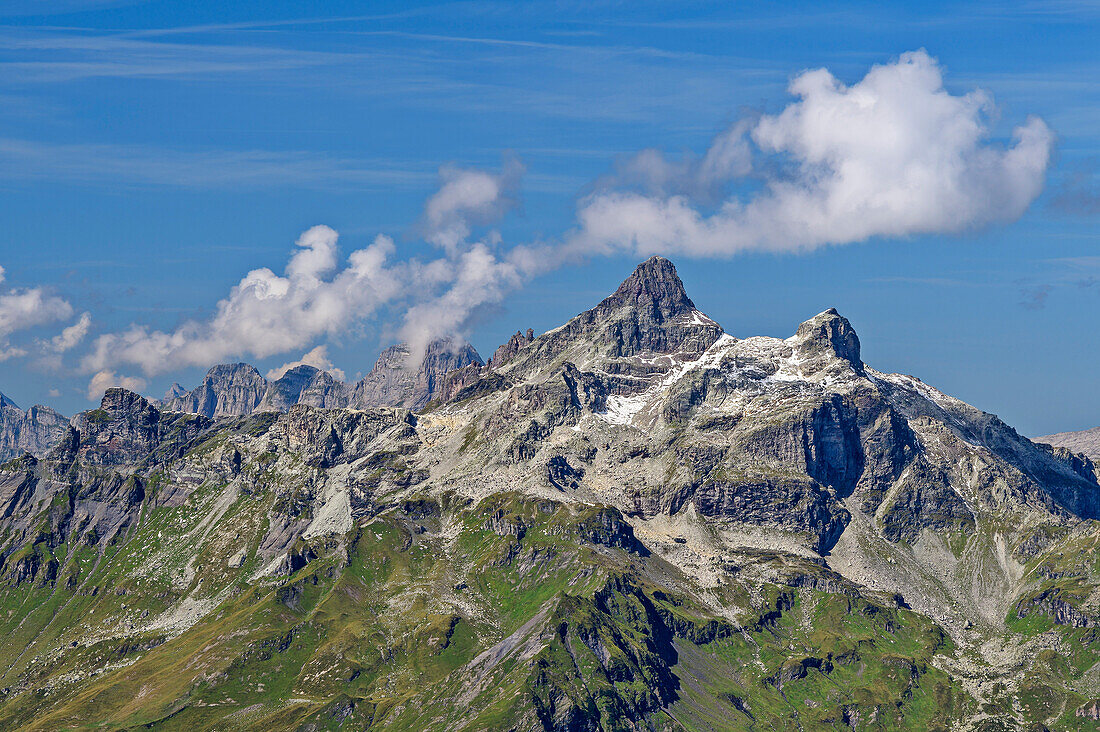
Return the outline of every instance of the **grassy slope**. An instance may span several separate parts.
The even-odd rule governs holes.
[[[737,625],[714,614],[688,592],[689,583],[661,560],[594,543],[599,508],[580,510],[514,495],[497,496],[476,507],[452,500],[408,502],[340,541],[315,546],[318,557],[288,578],[252,585],[244,582],[253,564],[236,574],[202,552],[187,590],[135,576],[136,562],[166,536],[166,526],[184,526],[220,494],[221,486],[208,486],[185,507],[164,510],[97,562],[90,549],[57,549],[80,554],[75,587],[20,585],[2,592],[4,685],[11,687],[0,705],[0,727],[7,729],[284,729],[312,723],[319,729],[507,729],[571,723],[577,728],[632,729],[643,721],[652,729],[815,729],[847,726],[853,718],[869,729],[935,729],[967,711],[968,698],[930,663],[934,655],[952,650],[943,634],[925,618],[855,596],[768,586],[754,603],[732,584],[725,598],[749,608]],[[184,591],[223,598],[215,611],[182,634],[137,632],[74,648],[67,646],[72,629],[138,621],[145,609],[155,616]],[[256,527],[271,497],[257,494],[239,497],[219,520],[237,529]],[[65,673],[97,669],[97,673],[67,684]]]

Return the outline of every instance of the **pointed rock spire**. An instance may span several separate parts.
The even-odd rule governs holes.
[[[832,356],[847,362],[856,372],[862,372],[863,366],[861,359],[859,338],[848,320],[839,314],[835,308],[831,308],[800,324],[795,336],[800,342],[800,349],[807,357],[824,356]]]
[[[419,363],[409,363],[411,350],[408,344],[402,343],[391,346],[382,352],[370,373],[355,385],[350,402],[351,406],[360,409],[382,406],[396,406],[418,410],[438,395],[444,387],[444,377],[448,372],[474,364],[480,367],[483,363],[479,354],[469,343],[443,339],[437,339],[428,344]]]
[[[252,413],[260,403],[266,392],[269,382],[252,366],[245,363],[215,365],[210,369],[198,387],[174,398],[164,400],[162,407],[165,411],[174,411],[198,414],[208,417],[241,416]]]
[[[654,256],[639,264],[631,275],[619,287],[614,293],[601,302],[598,309],[610,309],[628,306],[651,311],[665,320],[696,309],[694,304],[688,296],[672,262],[660,256]]]

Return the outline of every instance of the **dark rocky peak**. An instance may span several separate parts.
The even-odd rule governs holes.
[[[244,363],[216,365],[210,369],[198,387],[177,397],[165,400],[162,406],[167,411],[175,411],[199,414],[208,417],[231,416],[242,416],[252,413],[260,403],[268,387],[266,379],[251,365]]]
[[[337,380],[327,372],[309,365],[301,364],[288,370],[279,378],[270,383],[256,411],[285,411],[294,405],[301,404],[326,408],[339,408],[347,406],[350,388],[345,384]]]
[[[583,369],[595,364],[649,354],[675,354],[685,358],[702,353],[722,335],[722,328],[697,310],[688,296],[673,264],[663,257],[653,257],[638,265],[632,274],[610,295],[593,308],[578,315],[562,326],[543,334],[530,343],[522,343],[523,337],[516,337],[502,348],[508,358],[492,359],[493,370],[504,367],[519,373],[548,368],[553,372],[564,361],[572,361]]]
[[[185,395],[188,391],[182,385],[177,382],[171,385],[165,394],[162,401],[166,402]]]
[[[688,296],[672,262],[660,256],[654,256],[638,265],[632,275],[625,280],[613,294],[603,300],[597,307],[604,310],[632,307],[642,311],[648,311],[651,318],[661,321],[670,319],[695,310],[695,305]]]
[[[862,373],[863,369],[860,352],[860,341],[855,331],[847,319],[839,315],[835,308],[831,308],[800,324],[796,334],[799,344],[799,349],[803,356],[811,359],[832,356],[847,362],[856,372]]]
[[[120,420],[135,423],[147,423],[159,420],[159,410],[143,396],[136,393],[120,387],[113,387],[106,390],[102,398],[100,409],[83,415],[82,416],[102,411],[111,422]],[[97,414],[97,421],[102,421],[101,417]]]
[[[428,344],[422,357],[418,363],[411,363],[412,353],[410,346],[404,343],[396,344],[383,351],[370,373],[355,385],[350,401],[350,406],[362,409],[372,408],[381,406],[419,409],[442,393],[446,373],[472,365],[481,366],[483,362],[476,350],[470,344],[449,339],[437,339]]]
[[[523,348],[534,341],[534,331],[529,327],[525,333],[518,331],[504,344],[498,347],[494,352],[490,360],[490,365],[494,367],[499,367],[510,360]]]
[[[0,408],[9,407],[17,409],[19,408],[17,404],[4,394],[0,391]]]
[[[72,456],[89,465],[122,466],[153,462],[180,455],[184,446],[213,424],[210,419],[191,415],[163,412],[143,396],[118,387],[106,390],[99,408],[75,415],[69,432],[50,454],[55,461],[71,460]]]
[[[115,387],[107,390],[102,399],[100,408],[79,414],[74,418],[73,423],[79,435],[78,455],[89,464],[114,465],[137,462],[148,456],[157,447],[161,412],[141,395],[122,388]]]

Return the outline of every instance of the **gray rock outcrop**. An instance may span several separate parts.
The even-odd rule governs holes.
[[[441,339],[430,342],[419,364],[410,363],[411,352],[408,344],[396,344],[383,351],[372,370],[354,386],[349,406],[360,409],[385,406],[419,409],[441,394],[447,373],[470,365],[481,366],[482,361],[476,350],[467,343],[456,343],[449,340]]]
[[[59,441],[65,432],[68,421],[64,416],[49,407],[38,405],[23,410],[12,400],[0,393],[0,462],[28,453],[40,456],[51,448]]]

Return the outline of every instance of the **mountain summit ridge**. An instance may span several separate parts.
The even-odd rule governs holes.
[[[733,337],[695,307],[670,261],[651,257],[602,302],[542,335],[519,332],[484,365],[471,355],[455,370],[447,350],[424,382],[388,378],[410,374],[402,347],[379,357],[377,392],[431,399],[420,406],[349,408],[294,403],[283,410],[213,418],[171,411],[123,389],[108,390],[99,409],[79,414],[50,454],[0,466],[0,631],[13,640],[0,647],[0,727],[60,728],[90,718],[105,728],[426,729],[547,731],[690,729],[984,729],[990,719],[1011,729],[1080,729],[1100,701],[1094,669],[1100,662],[1100,571],[1089,558],[1100,545],[1100,470],[1084,456],[1028,440],[997,418],[905,375],[881,373],[862,361],[860,340],[850,322],[831,307],[801,323],[790,338]],[[300,366],[284,395],[301,403],[315,373]]]

